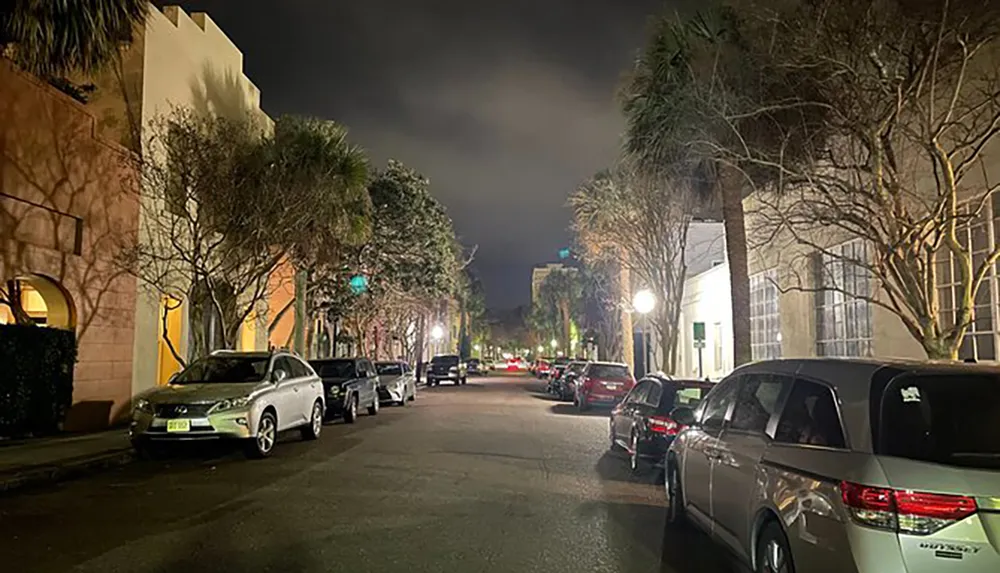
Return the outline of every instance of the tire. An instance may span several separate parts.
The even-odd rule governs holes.
[[[683,490],[680,475],[675,463],[672,463],[668,460],[665,472],[665,487],[669,503],[667,513],[667,523],[671,526],[681,528],[686,522],[686,514],[683,499]]]
[[[415,401],[416,397],[416,387],[415,385],[408,399],[411,402]]]
[[[623,449],[617,444],[613,423],[613,419],[609,424],[609,451],[614,452],[619,452]]]
[[[324,415],[322,402],[318,400],[314,404],[309,422],[300,429],[302,439],[308,441],[318,439],[322,430]]]
[[[467,383],[467,377],[463,377],[460,381],[460,385],[466,385]]]
[[[358,408],[358,400],[357,395],[352,395],[343,413],[343,419],[345,423],[352,424],[356,421],[358,414],[357,410]]]
[[[796,573],[787,537],[776,521],[769,521],[760,533],[755,550],[755,572],[760,573]]]
[[[269,411],[265,411],[261,416],[258,422],[257,435],[249,439],[245,446],[245,453],[248,458],[255,459],[262,459],[270,456],[277,441],[277,430],[276,417]]]
[[[373,416],[377,415],[379,411],[380,404],[379,403],[379,399],[377,393],[376,393],[373,399],[372,403],[367,409],[368,415]]]

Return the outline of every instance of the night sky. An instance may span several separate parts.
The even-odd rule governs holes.
[[[508,307],[529,301],[531,268],[534,264],[556,259],[558,249],[569,244],[567,197],[580,181],[613,162],[618,154],[623,124],[614,99],[615,90],[641,43],[649,16],[664,8],[664,0],[508,0],[501,2],[446,0],[194,0],[179,2],[188,12],[206,11],[245,54],[245,72],[261,90],[263,107],[272,116],[288,113],[313,115],[338,121],[350,129],[353,140],[365,147],[379,167],[391,156],[428,175],[434,195],[446,205],[464,245],[479,245],[474,267],[486,286],[489,307]]]

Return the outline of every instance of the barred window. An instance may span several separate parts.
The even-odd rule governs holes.
[[[779,312],[779,294],[776,282],[777,276],[774,269],[750,276],[750,309],[752,358],[756,360],[781,358],[781,342]]]
[[[972,320],[960,346],[959,355],[960,359],[997,360],[998,334],[994,317],[994,310],[998,305],[997,298],[998,270],[995,264],[980,286],[975,296],[972,314]],[[981,213],[968,224],[960,227],[958,238],[963,247],[971,250],[973,272],[981,266],[1000,241],[1000,195],[994,194]],[[950,252],[942,249],[936,259],[936,276],[938,288],[940,314],[943,328],[951,328],[955,323],[958,303],[962,289],[960,284],[961,274]]]
[[[867,244],[862,240],[856,239],[837,246],[817,256],[817,286],[819,290],[816,294],[817,326],[817,352],[818,356],[849,357],[871,356],[872,352],[871,296],[873,291],[871,271],[866,265],[869,258]]]

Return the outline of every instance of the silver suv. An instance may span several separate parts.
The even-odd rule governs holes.
[[[967,364],[866,360],[804,359],[764,361],[739,368],[715,387],[696,410],[677,408],[671,418],[688,426],[674,441],[666,456],[665,484],[670,502],[668,520],[675,524],[688,520],[726,546],[757,572],[936,573],[945,570],[966,573],[1000,572],[1000,369]]]
[[[153,453],[151,446],[168,441],[185,442],[201,440],[234,439],[242,441],[249,457],[260,458],[270,456],[280,431],[298,428],[304,439],[316,439],[321,432],[325,407],[323,387],[320,379],[308,364],[292,354],[284,352],[251,352],[217,351],[211,355],[197,360],[170,379],[169,383],[140,394],[134,399],[130,435],[133,445],[139,453]]]

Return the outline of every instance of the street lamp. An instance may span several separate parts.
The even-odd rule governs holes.
[[[544,351],[545,350],[543,345],[539,345],[537,348],[539,355],[540,356]]]
[[[434,325],[431,330],[431,337],[436,341],[440,341],[444,336],[444,331],[443,327],[439,325]]]
[[[648,326],[648,314],[654,309],[656,302],[654,294],[648,289],[643,289],[635,293],[633,300],[633,309],[643,316],[642,330],[643,352],[643,375],[648,373],[650,359],[649,358],[649,341],[647,336]]]
[[[558,342],[555,338],[550,341],[550,345],[553,350],[555,350],[558,346]]]

